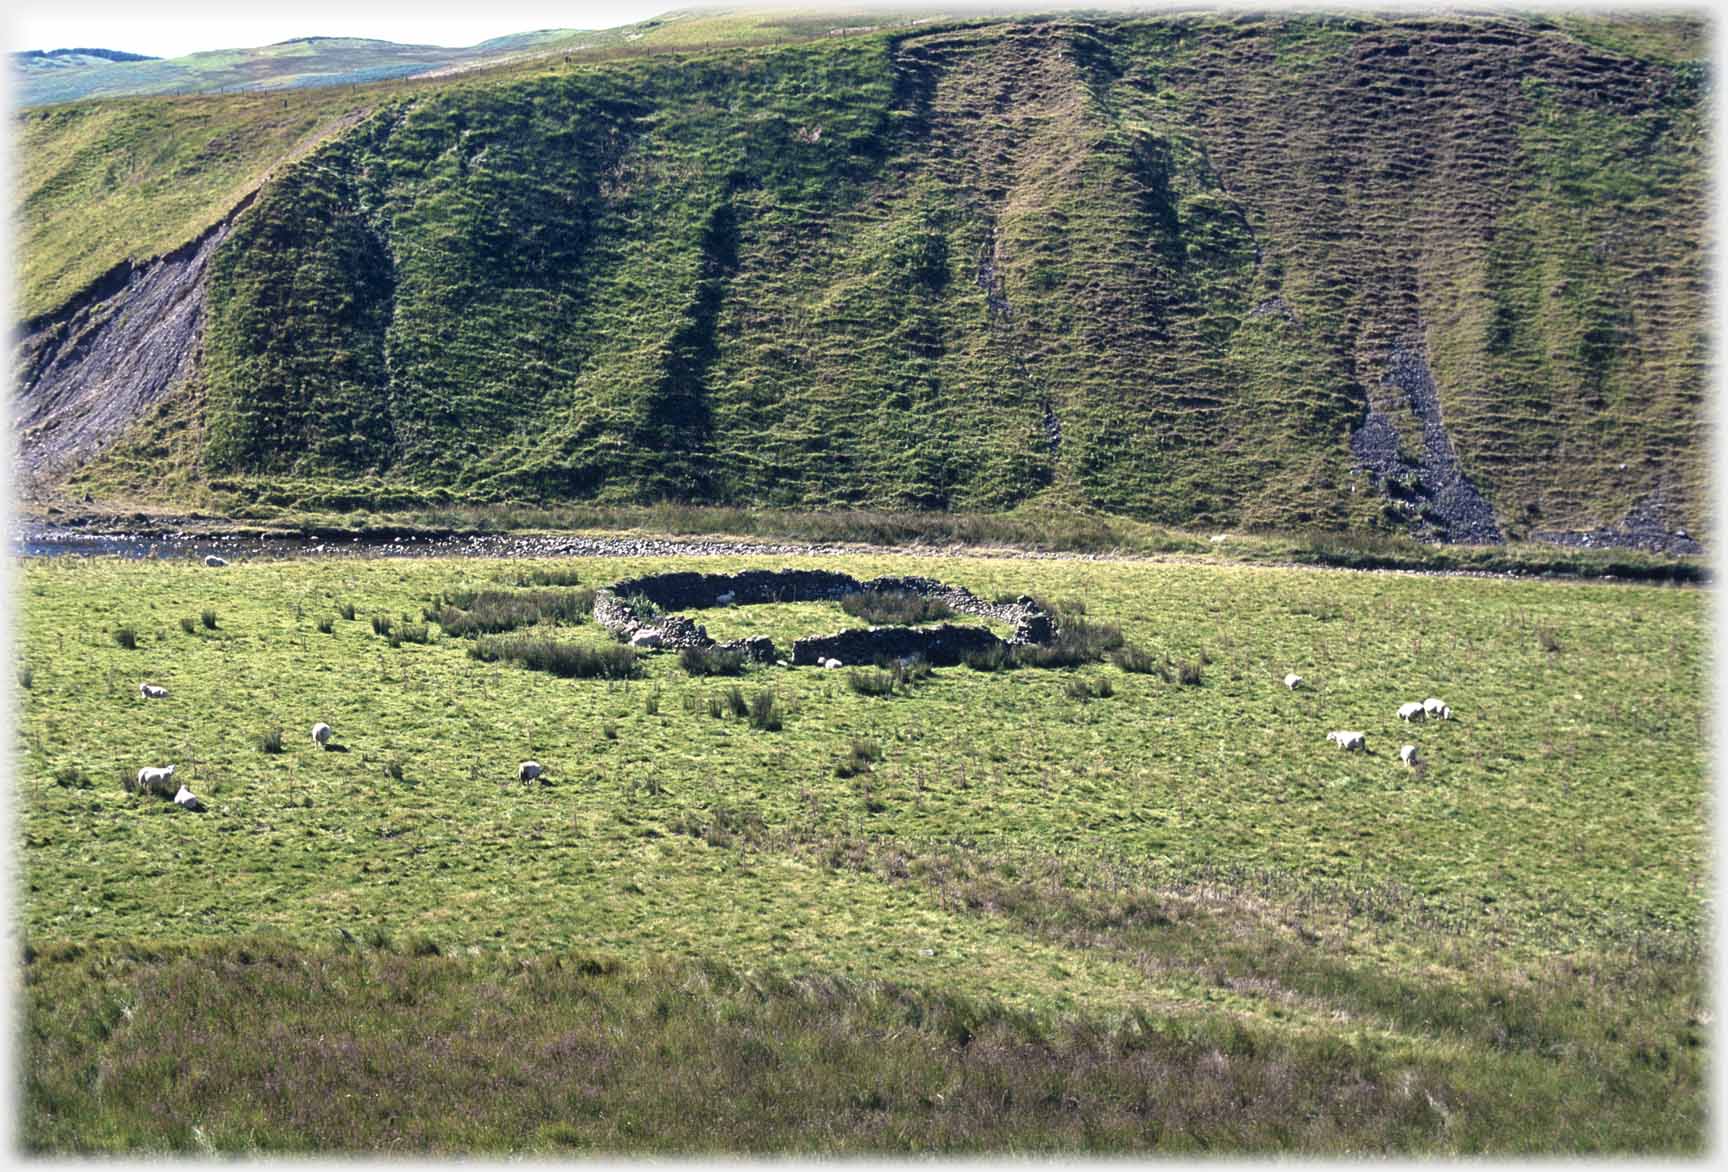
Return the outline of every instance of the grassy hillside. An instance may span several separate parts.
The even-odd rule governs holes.
[[[1611,527],[1641,509],[1664,527],[1703,531],[1703,140],[1696,22],[1237,16],[902,25],[786,46],[652,53],[645,46],[714,44],[669,20],[623,57],[378,94],[360,121],[277,174],[216,257],[203,377],[169,415],[200,417],[207,485],[229,499],[300,504],[576,499],[999,511],[1033,499],[1184,525],[1380,527],[1446,537]],[[28,306],[53,305],[95,255],[77,247],[26,268]],[[148,423],[79,486],[136,492],[137,450],[162,444]],[[38,141],[77,174],[93,152],[41,123]],[[70,224],[85,215],[38,179],[33,189]],[[1351,437],[1390,436],[1367,475]],[[273,148],[258,142],[231,166],[254,176]],[[166,237],[218,203],[185,195],[186,208]],[[801,29],[736,20],[737,39]],[[31,255],[53,240],[25,205]],[[1453,501],[1479,500],[1488,520],[1470,529]],[[99,107],[71,107],[63,117],[112,118]]]
[[[993,1149],[1697,1152],[1703,1143],[1705,596],[1680,589],[1114,563],[953,559],[940,574],[987,597],[1031,591],[1197,673],[1195,683],[1104,663],[1071,670],[947,668],[888,697],[859,694],[845,672],[752,667],[741,679],[691,678],[665,653],[636,680],[564,680],[468,656],[469,640],[417,628],[436,594],[517,588],[532,569],[591,587],[645,571],[777,566],[780,559],[513,561],[340,559],[233,565],[67,558],[28,564],[20,588],[20,919],[25,941],[22,1133],[34,1149]],[[715,632],[786,636],[822,627],[814,603],[710,612]],[[142,763],[169,763],[210,809],[196,816],[121,787]],[[930,572],[917,558],[792,559],[861,575]],[[777,730],[731,714],[731,687],[777,697]],[[1396,705],[1434,693],[1453,705],[1455,721],[1405,725]],[[1329,728],[1365,729],[1369,753],[1343,754],[1324,739]],[[586,621],[543,633],[595,648],[606,638]],[[325,719],[346,752],[318,751],[305,731]],[[513,780],[526,757],[548,766],[547,788]],[[1421,770],[1399,764],[1400,742],[1421,746]],[[167,686],[165,700],[139,699],[141,679]]]

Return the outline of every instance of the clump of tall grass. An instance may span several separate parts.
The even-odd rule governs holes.
[[[391,644],[394,648],[404,642],[423,645],[431,643],[430,628],[425,624],[409,624],[405,623],[395,628],[390,635]]]
[[[907,659],[880,659],[875,670],[854,670],[848,673],[848,686],[857,694],[875,696],[891,696],[897,690],[908,691],[911,684],[925,680],[933,674],[930,664],[921,656],[914,656]]]
[[[338,612],[345,621],[353,621],[356,616],[356,609],[353,603],[349,602],[344,602],[338,606]]]
[[[557,624],[573,625],[585,622],[593,610],[594,590],[587,588],[568,590],[500,591],[470,591],[444,595],[435,600],[436,610],[428,611],[426,616],[437,621],[446,634],[458,637],[501,633],[547,621]]]
[[[783,723],[783,715],[776,692],[768,689],[760,690],[751,700],[749,711],[749,722],[753,728],[764,731],[780,731]]]
[[[1179,662],[1176,667],[1178,683],[1187,686],[1200,686],[1203,682],[1203,665],[1206,661],[1205,657],[1194,659],[1186,659]]]
[[[267,754],[280,754],[283,750],[283,730],[278,726],[264,731],[260,736],[258,742],[260,750]]]
[[[880,697],[892,696],[895,689],[895,677],[890,671],[876,670],[855,670],[848,672],[847,682],[852,691],[861,695]]]
[[[514,585],[519,587],[538,586],[571,587],[580,585],[581,580],[577,571],[571,568],[555,567],[537,567],[524,571],[519,571],[508,579]]]
[[[1042,644],[1020,644],[1013,649],[1016,662],[1022,666],[1046,668],[1069,668],[1100,661],[1109,653],[1124,646],[1125,640],[1119,627],[1114,624],[1094,622],[1078,618],[1063,618],[1050,642]]]
[[[700,677],[715,676],[739,676],[744,673],[745,657],[741,651],[731,649],[687,647],[679,653],[679,664],[688,675]]]
[[[741,689],[736,686],[732,686],[722,695],[725,706],[733,716],[744,717],[750,715],[750,706]]]
[[[333,633],[333,620],[328,617],[321,617],[317,623],[317,630],[321,633],[329,634]]]
[[[200,621],[204,629],[213,631],[218,629],[218,617],[217,612],[213,609],[206,609],[201,612]]]
[[[848,752],[842,756],[835,768],[836,777],[850,778],[870,771],[872,764],[882,759],[882,751],[878,741],[861,738],[853,738],[850,743]]]
[[[1158,675],[1167,682],[1172,678],[1173,668],[1167,657],[1160,657],[1133,644],[1125,644],[1111,652],[1110,659],[1121,670],[1135,674],[1149,674]]]
[[[1083,702],[1096,698],[1108,698],[1114,694],[1113,686],[1107,677],[1091,680],[1081,677],[1075,677],[1067,682],[1065,691],[1069,698]]]
[[[371,620],[371,627],[376,635],[388,637],[393,627],[393,621],[386,615],[374,615]]]
[[[955,613],[944,600],[904,591],[881,591],[867,590],[848,594],[841,599],[842,609],[848,614],[876,625],[909,625],[949,618]]]
[[[121,647],[128,650],[134,650],[137,646],[137,634],[135,629],[129,626],[119,628],[113,631],[112,635],[115,642]]]
[[[486,637],[478,640],[468,651],[470,657],[486,662],[502,661],[515,663],[530,670],[543,671],[562,678],[592,678],[625,679],[639,678],[644,672],[636,651],[626,646],[610,645],[595,647],[559,642],[545,637]]]
[[[999,643],[987,647],[966,651],[962,657],[963,664],[972,670],[984,672],[997,672],[1015,665],[1009,650],[1005,645]]]
[[[197,619],[192,616],[182,616],[179,620],[179,625],[183,632],[189,635],[197,633]]]

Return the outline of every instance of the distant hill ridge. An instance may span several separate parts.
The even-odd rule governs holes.
[[[687,52],[616,47],[614,60],[550,57],[458,84],[422,81],[367,91],[55,107],[22,117],[25,354],[26,476],[132,493],[211,492],[267,504],[349,509],[491,500],[679,500],[808,508],[1002,509],[1048,501],[1189,526],[1361,529],[1476,542],[1546,535],[1682,549],[1707,530],[1704,26],[1695,19],[1349,14],[903,21],[856,35],[776,17],[804,42],[726,52],[720,26],[682,26]],[[105,437],[58,422],[84,403],[127,404]],[[121,387],[87,364],[105,352],[141,362]],[[201,305],[201,318],[151,318],[155,306]]]
[[[154,57],[115,50],[96,48],[63,48],[51,50],[28,50],[16,53],[15,57],[23,59],[45,59],[75,56],[100,58],[111,61],[133,61],[156,60]]]

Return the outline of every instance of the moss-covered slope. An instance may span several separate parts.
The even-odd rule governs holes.
[[[1700,26],[1683,21],[1201,16],[926,25],[788,46],[585,64],[392,95],[269,182],[213,260],[202,376],[182,411],[202,415],[204,470],[212,484],[297,500],[581,498],[984,509],[1048,499],[1179,524],[1385,526],[1456,539],[1614,526],[1634,512],[1662,528],[1704,528],[1704,181]],[[128,464],[125,444],[83,482],[112,488]]]

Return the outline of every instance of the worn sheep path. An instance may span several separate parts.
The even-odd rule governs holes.
[[[1210,566],[1235,565],[1341,573],[1484,578],[1541,578],[1557,582],[1614,583],[1616,578],[1559,576],[1463,569],[1354,568],[1232,558],[1227,555],[1151,554],[1035,550],[1010,546],[777,541],[721,536],[697,537],[649,536],[632,533],[558,532],[491,534],[378,530],[363,535],[286,533],[259,529],[209,528],[166,522],[136,528],[55,526],[28,517],[15,517],[11,545],[16,557],[113,556],[128,558],[199,558],[212,553],[225,557],[270,560],[316,557],[385,557],[578,558],[752,556],[892,556],[943,559],[960,557]]]

